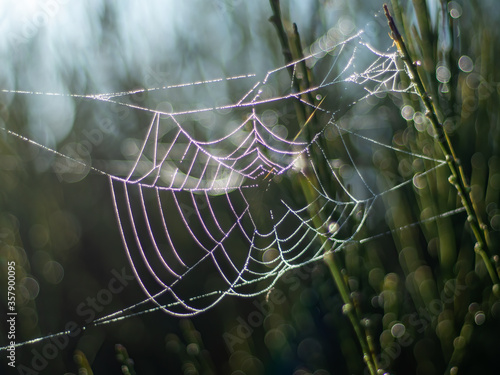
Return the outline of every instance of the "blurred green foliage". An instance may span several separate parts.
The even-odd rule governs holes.
[[[413,178],[413,184],[381,196],[376,219],[366,223],[361,238],[382,234],[366,242],[349,244],[336,255],[336,266],[355,306],[357,318],[379,366],[393,374],[465,374],[498,372],[500,301],[482,260],[474,251],[475,242],[463,213],[427,220],[461,206],[455,190],[448,182],[449,170],[441,167],[419,177],[419,172],[431,170],[435,163],[414,157],[416,153],[443,160],[418,96],[411,94],[393,94],[374,100],[367,111],[353,108],[342,112],[337,121],[366,124],[371,138],[381,137],[393,146],[411,152],[405,155],[385,149],[371,149],[370,172],[380,191],[388,190],[395,182]],[[46,349],[47,341],[18,348],[17,363],[48,374],[93,369],[94,373],[127,374],[183,373],[188,374],[325,374],[366,373],[359,341],[343,311],[344,304],[326,264],[312,264],[284,275],[269,294],[250,300],[227,299],[206,313],[184,321],[157,312],[106,325],[93,327],[57,347],[55,355],[44,364],[35,358]],[[117,230],[106,179],[85,170],[84,179],[68,175],[62,180],[50,167],[57,159],[39,147],[3,133],[0,142],[0,272],[2,285],[6,285],[6,261],[16,260],[19,284],[17,296],[19,342],[61,331],[69,321],[85,325],[77,306],[107,286],[113,271],[128,267]],[[499,269],[498,250],[500,178],[500,80],[495,61],[500,55],[498,39],[499,6],[493,1],[458,1],[392,0],[391,10],[436,110],[462,164],[478,211],[490,231],[491,261]],[[249,5],[243,1],[218,0],[195,3],[193,18],[203,24],[203,12],[219,12],[227,31],[177,28],[171,42],[179,52],[175,57],[160,52],[152,65],[176,69],[175,79],[186,82],[253,71],[265,71],[285,63],[279,36],[268,19],[273,13],[266,0]],[[303,48],[328,32],[342,38],[364,27],[372,41],[388,47],[391,43],[380,3],[321,1],[281,3],[285,35],[293,40],[293,22],[297,23]],[[97,119],[112,118],[117,124],[92,145],[93,166],[118,168],[125,142],[146,122],[140,115],[112,112],[80,103],[71,131],[60,142],[48,137],[38,142],[54,147],[91,140]],[[28,117],[29,99],[5,97],[0,113],[4,127],[34,138]],[[117,91],[158,84],[162,74],[135,76],[133,66],[125,64],[108,78]],[[144,297],[133,281],[96,313],[104,315],[131,305]],[[113,37],[118,31],[116,9],[105,5],[100,20],[105,31],[99,47],[112,52]],[[83,85],[75,72],[65,82],[70,92],[100,89],[91,79]],[[300,126],[311,114],[287,108],[281,112],[295,116],[292,126]],[[324,106],[335,107],[341,96],[336,87],[326,94]],[[230,44],[223,56],[234,63],[216,60],[217,42]],[[331,149],[345,150],[339,139],[328,141]],[[178,98],[169,105],[180,108],[187,98]],[[134,98],[145,106],[150,99]],[[212,32],[210,43],[201,36]],[[311,80],[322,72],[311,70]],[[7,295],[0,287],[2,305]],[[198,92],[195,99],[212,93]]]

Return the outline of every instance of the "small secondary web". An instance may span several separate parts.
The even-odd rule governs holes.
[[[444,165],[446,161],[407,151],[362,133],[362,127],[348,126],[339,120],[360,102],[389,93],[414,92],[413,86],[402,87],[395,52],[380,53],[363,40],[363,31],[341,42],[317,49],[301,60],[271,71],[261,77],[253,74],[161,87],[113,93],[68,96],[83,100],[127,107],[148,115],[144,136],[129,170],[121,175],[93,167],[81,160],[52,149],[7,129],[2,130],[72,162],[76,166],[84,166],[108,178],[114,208],[126,255],[136,278],[147,298],[129,307],[105,316],[90,323],[95,326],[159,310],[178,316],[190,316],[206,311],[227,296],[249,297],[267,292],[285,272],[319,260],[327,253],[340,250],[349,242],[365,242],[381,233],[360,236],[363,226],[370,217],[378,198],[412,182],[412,177],[396,181],[390,188],[380,191],[374,182],[373,170],[366,167],[363,156],[367,148],[375,147],[425,160],[433,165],[420,173],[425,174]],[[162,97],[175,94],[175,90],[211,88],[223,83],[247,88],[243,93],[228,103],[192,109],[161,110],[156,107],[139,105],[127,99],[139,93]],[[281,114],[274,110],[279,106],[293,113],[296,105],[307,109],[304,121],[286,127],[279,124]],[[309,87],[297,90],[297,83],[306,72],[304,67],[324,73]],[[210,131],[198,124],[206,113],[216,118]],[[62,96],[66,94],[12,90],[1,91],[29,95]],[[46,339],[51,335],[18,344],[23,345]],[[340,165],[349,167],[350,173],[342,173]],[[451,215],[461,210],[455,210],[440,215]]]

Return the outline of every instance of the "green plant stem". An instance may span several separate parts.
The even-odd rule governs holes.
[[[469,223],[477,242],[474,249],[482,258],[486,266],[493,284],[499,284],[499,275],[496,271],[488,254],[488,233],[487,226],[482,223],[481,218],[478,212],[459,159],[457,157],[450,139],[438,119],[436,109],[432,100],[428,94],[418,73],[416,64],[412,60],[400,33],[397,28],[386,4],[384,4],[384,9],[391,31],[391,37],[396,45],[401,58],[404,62],[409,76],[426,110],[426,116],[431,124],[436,135],[435,137],[445,157],[451,173],[449,181],[456,189],[460,198],[462,205],[465,209],[468,215],[467,219]]]
[[[335,257],[336,255],[333,251],[325,254],[323,258],[328,267],[340,294],[344,304],[342,310],[343,314],[347,316],[354,330],[363,353],[363,359],[366,364],[371,375],[376,375],[379,367],[376,361],[376,356],[372,347],[370,338],[362,328],[354,304],[355,303],[351,298],[339,266]]]
[[[328,250],[330,244],[333,249],[333,245],[327,237],[319,236],[320,240],[325,248],[325,254],[323,259],[329,269],[343,302],[342,313],[347,316],[354,330],[363,354],[363,359],[367,366],[371,375],[376,375],[379,368],[376,358],[375,350],[369,334],[363,329],[360,322],[360,318],[356,310],[357,303],[351,297],[347,284],[341,271],[341,268],[336,257],[336,253]],[[311,188],[308,181],[301,179],[301,184],[302,190],[308,202],[314,202],[314,192]],[[315,227],[319,228],[323,225],[320,218],[317,214],[317,209],[314,204],[310,204],[310,213]]]
[[[370,336],[367,331],[363,329],[358,312],[356,308],[356,302],[351,297],[346,281],[343,276],[334,252],[325,250],[324,260],[330,271],[343,302],[343,312],[348,318],[354,330],[363,354],[363,359],[368,368],[370,375],[377,375],[378,366],[374,346]],[[300,37],[298,33],[297,27],[294,23],[293,42],[290,44],[289,37],[282,22],[279,0],[269,0],[273,11],[273,16],[269,19],[275,26],[281,43],[285,61],[289,66],[288,70],[295,89],[299,95],[307,89],[311,84],[311,80],[303,59],[300,43]],[[314,203],[316,200],[316,192],[309,185],[315,181],[315,176],[312,174],[305,178],[301,178],[300,186],[303,194],[309,204],[310,214],[316,228],[321,228],[323,224],[318,214],[318,209]],[[306,119],[311,120],[310,116],[314,115],[310,107],[305,107],[299,100],[295,104],[299,124],[305,124]],[[294,69],[291,63],[302,60],[299,64],[303,75],[303,79],[294,79]],[[327,249],[333,248],[333,245],[327,237],[319,236],[323,246]],[[310,103],[314,103],[314,99],[308,92],[303,99]],[[306,131],[311,139],[311,132],[307,129]],[[297,56],[293,56],[294,51]]]
[[[458,335],[454,338],[454,348],[448,364],[447,368],[445,372],[446,375],[451,374],[454,368],[457,370],[460,363],[466,351],[467,346],[470,342],[473,330],[474,319],[471,313],[468,311],[464,319],[464,322],[460,330]]]

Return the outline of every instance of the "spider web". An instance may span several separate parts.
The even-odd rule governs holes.
[[[285,272],[322,259],[326,253],[338,251],[351,242],[365,242],[381,233],[362,238],[361,230],[373,212],[378,198],[412,182],[412,178],[396,180],[390,188],[380,191],[375,183],[374,172],[367,167],[368,148],[380,148],[428,161],[434,165],[421,173],[428,173],[444,165],[445,161],[413,153],[362,134],[358,127],[340,120],[349,117],[349,111],[369,98],[383,97],[387,93],[414,92],[413,86],[401,87],[395,52],[380,53],[364,41],[362,31],[340,43],[320,48],[301,60],[271,71],[260,78],[254,74],[124,92],[69,96],[88,101],[128,107],[146,114],[148,120],[144,137],[137,145],[138,152],[125,173],[111,173],[89,165],[84,161],[52,149],[7,129],[5,131],[71,162],[75,170],[85,167],[109,179],[113,205],[125,252],[136,278],[147,298],[134,305],[91,322],[95,326],[158,310],[178,316],[189,316],[208,310],[226,296],[250,297],[267,292]],[[218,90],[233,85],[242,93],[228,103],[192,109],[188,106],[177,111],[159,110],[155,104],[181,90]],[[326,72],[316,79],[318,84],[300,90],[297,82],[304,78],[305,68]],[[279,125],[286,113],[295,113],[296,104],[307,109],[304,121]],[[146,92],[153,102],[147,106],[138,106],[129,97]],[[11,93],[31,95],[60,96],[65,94],[2,90]],[[208,129],[201,124],[205,116],[211,116],[213,125]],[[339,166],[348,164],[350,173],[344,173]],[[37,341],[54,336],[50,335],[18,345]],[[440,215],[453,215],[457,210]]]
[[[392,60],[379,60],[361,74],[349,73],[357,48],[350,51],[349,62],[341,73],[325,77],[320,85],[301,92],[294,92],[293,82],[300,63],[312,64],[315,55],[268,73],[262,81],[255,82],[247,93],[236,102],[216,109],[241,110],[244,120],[220,138],[204,141],[182,126],[194,115],[209,109],[168,113],[154,112],[148,132],[138,157],[128,176],[124,180],[109,176],[117,219],[127,255],[136,277],[147,296],[164,311],[176,315],[191,315],[201,312],[214,305],[227,295],[251,296],[266,292],[284,272],[320,258],[327,252],[339,249],[356,234],[366,218],[377,196],[365,181],[359,170],[355,172],[368,191],[367,198],[359,199],[350,193],[332,166],[320,142],[324,126],[309,141],[298,137],[281,137],[263,121],[261,107],[277,101],[299,101],[328,116],[328,124],[337,129],[331,112],[300,98],[307,94],[315,95],[319,90],[338,83],[375,84],[373,90],[394,89],[396,73]],[[303,180],[315,197],[309,202],[296,202],[290,197],[271,203],[272,197],[283,196],[283,178],[290,180]],[[289,69],[293,69],[291,93],[277,97],[263,97],[263,88]],[[201,295],[186,296],[182,283],[190,283],[194,273],[201,285],[199,273],[210,275],[212,289]],[[329,170],[330,186],[323,184],[310,152],[318,153]],[[189,238],[189,242],[178,243],[169,229],[179,217],[182,223],[183,238]],[[357,40],[358,35],[333,49],[340,48],[336,59],[343,54],[346,45]],[[161,220],[150,220],[151,214]],[[141,236],[139,226],[147,235]],[[116,95],[107,100],[117,100]],[[157,221],[161,226],[152,226]]]

